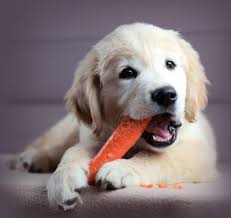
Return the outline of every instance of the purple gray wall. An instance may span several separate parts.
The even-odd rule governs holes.
[[[230,41],[231,31],[230,18],[231,2],[223,0],[212,1],[208,0],[198,1],[177,0],[173,1],[161,0],[140,1],[136,0],[114,1],[105,0],[101,1],[77,0],[73,1],[43,0],[35,1],[27,0],[6,0],[0,2],[0,127],[0,153],[16,152],[22,150],[24,144],[28,143],[64,115],[65,111],[63,103],[63,97],[72,81],[73,73],[78,62],[95,43],[103,36],[111,31],[120,24],[142,21],[151,23],[163,27],[178,30],[190,41],[199,52],[212,85],[209,89],[210,103],[207,112],[217,134],[218,142],[219,157],[224,163],[231,160],[230,130],[231,116],[230,74],[231,62],[230,57],[231,45]]]

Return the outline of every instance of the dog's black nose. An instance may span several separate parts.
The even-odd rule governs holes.
[[[152,101],[157,103],[161,106],[167,107],[175,103],[175,102],[177,98],[177,94],[175,90],[175,89],[170,86],[166,86],[158,89],[151,93],[151,97]]]

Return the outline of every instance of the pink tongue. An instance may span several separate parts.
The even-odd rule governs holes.
[[[169,120],[164,120],[166,119],[161,120],[159,119],[155,119],[157,120],[152,120],[146,129],[146,131],[152,134],[154,138],[154,140],[159,141],[166,141],[170,140],[172,136],[168,129],[169,124]]]

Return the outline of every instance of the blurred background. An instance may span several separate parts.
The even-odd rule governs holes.
[[[166,28],[178,30],[199,52],[208,76],[212,84],[209,88],[209,105],[206,111],[214,127],[217,136],[219,157],[220,162],[227,163],[231,160],[231,147],[230,143],[231,135],[230,129],[231,117],[230,73],[231,63],[231,24],[231,0],[219,0],[215,1],[207,0],[200,1],[174,0],[169,1],[165,0],[135,0],[113,1],[105,0],[99,1],[75,0],[41,0],[37,1],[27,0],[0,0],[0,7],[0,131],[0,153],[8,153],[21,151],[24,145],[30,142],[36,137],[61,118],[66,113],[64,107],[63,96],[70,86],[77,63],[96,42],[119,25],[134,22],[148,22]]]

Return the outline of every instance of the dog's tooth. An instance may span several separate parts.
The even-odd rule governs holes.
[[[152,136],[154,141],[161,142],[165,140],[160,139],[162,138],[157,137],[154,135]]]
[[[157,141],[156,137],[154,136],[156,135],[152,135],[154,141]]]

